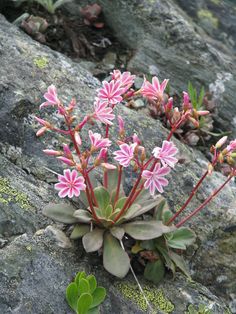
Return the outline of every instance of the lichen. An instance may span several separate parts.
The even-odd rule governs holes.
[[[145,285],[143,288],[144,293],[147,299],[155,311],[162,311],[162,313],[172,313],[174,309],[174,305],[166,298],[162,290],[158,289],[154,286],[150,286]],[[147,311],[148,307],[144,297],[137,286],[137,285],[127,282],[124,282],[116,284],[116,287],[121,293],[124,297],[131,300],[135,303],[136,303],[139,308],[144,311]]]
[[[221,0],[209,0],[216,5],[219,5],[221,2]]]
[[[204,9],[202,9],[197,12],[198,19],[199,18],[201,20],[205,20],[211,24],[213,28],[218,28],[218,24],[219,22],[217,18],[217,17],[214,16],[213,13],[208,10]]]
[[[43,69],[46,67],[47,67],[49,60],[45,57],[39,57],[34,59],[34,63],[38,68]]]
[[[190,304],[187,309],[187,311],[185,311],[185,314],[213,314],[213,313],[206,305],[200,304],[199,306],[195,306],[192,304]]]
[[[16,190],[15,188],[11,187],[11,186],[8,179],[1,177],[0,178],[0,203],[6,204],[6,205],[12,202],[19,204],[19,206],[23,209],[29,209],[30,207],[29,201],[27,195],[26,195],[23,193]]]

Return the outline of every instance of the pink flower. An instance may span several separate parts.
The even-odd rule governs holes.
[[[43,107],[53,105],[58,105],[60,102],[57,96],[57,94],[56,87],[54,85],[50,85],[48,88],[47,92],[44,95],[45,100],[46,98],[46,102],[45,102],[40,105],[40,110]]]
[[[115,115],[111,112],[113,112],[112,108],[108,107],[107,103],[103,102],[101,102],[97,97],[96,100],[94,104],[95,114],[94,113],[94,118],[105,124],[110,125],[114,124],[109,120],[113,120],[115,117]]]
[[[120,82],[121,81],[116,81],[112,80],[111,82],[104,81],[102,82],[103,86],[98,92],[98,97],[101,101],[102,103],[114,105],[122,101],[123,98],[121,96],[122,93],[124,93],[124,89],[121,87]]]
[[[171,142],[164,140],[161,148],[157,147],[155,147],[153,151],[154,157],[160,160],[163,166],[165,166],[167,165],[171,167],[174,167],[178,160],[174,157],[178,152],[178,150],[176,146]]]
[[[230,143],[226,148],[228,152],[231,152],[236,150],[236,139],[230,142]]]
[[[59,191],[58,195],[60,196],[59,197],[63,198],[67,196],[70,198],[74,196],[78,197],[80,195],[80,191],[85,190],[86,186],[84,183],[84,179],[82,176],[78,176],[78,172],[75,170],[69,171],[71,170],[67,169],[65,170],[64,171],[64,175],[59,175],[58,177],[59,183],[55,184],[55,189]]]
[[[220,148],[224,145],[227,140],[228,136],[226,136],[222,137],[220,140],[219,139],[215,145],[215,146],[218,150]]]
[[[113,153],[116,157],[114,157],[115,160],[119,162],[119,164],[125,167],[128,167],[130,163],[133,158],[134,152],[135,146],[136,148],[136,143],[134,144],[129,145],[125,143],[124,143],[119,146],[120,148],[120,150],[116,151]]]
[[[127,91],[134,83],[135,75],[131,75],[131,73],[129,72],[124,72],[122,73],[118,70],[115,70],[109,74],[112,74],[112,80],[119,81],[122,88],[123,86],[124,88],[124,89],[123,93]]]
[[[143,171],[142,178],[146,179],[145,183],[144,184],[145,189],[149,189],[151,195],[154,195],[156,189],[161,193],[163,193],[163,187],[167,186],[169,182],[163,176],[167,175],[170,171],[170,168],[165,166],[161,168],[160,164],[158,163],[157,162],[153,171],[145,170]]]
[[[92,150],[97,150],[97,149],[109,147],[111,145],[111,141],[107,138],[103,138],[102,139],[101,134],[97,133],[93,133],[90,129],[89,131],[89,135],[92,145]]]
[[[161,84],[156,76],[155,75],[152,79],[152,85],[150,82],[145,79],[140,91],[143,96],[152,100],[155,100],[162,101],[163,97],[164,91],[167,85],[169,80],[165,79]]]

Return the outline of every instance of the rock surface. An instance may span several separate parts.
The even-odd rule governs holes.
[[[179,93],[187,88],[188,80],[198,87],[202,85],[213,92],[218,104],[219,115],[217,121],[223,129],[232,130],[235,137],[236,110],[234,99],[234,92],[236,88],[235,77],[236,72],[234,51],[235,47],[235,1],[205,1],[191,0],[187,2],[180,0],[119,0],[115,1],[105,0],[99,0],[108,24],[114,31],[119,40],[134,52],[127,68],[134,72],[150,74],[151,70],[155,66],[161,79],[169,78],[171,87]],[[224,36],[223,44],[217,40]],[[210,28],[214,34],[210,37],[209,32]],[[182,10],[179,3],[190,15]],[[213,23],[213,27],[209,28],[209,23]],[[76,1],[81,6],[81,0]],[[216,20],[214,29],[214,17]]]
[[[0,79],[0,120],[1,124],[0,135],[1,164],[0,173],[0,247],[2,247],[0,257],[0,313],[69,313],[64,297],[64,289],[76,272],[85,269],[89,272],[94,272],[109,290],[107,301],[103,307],[102,313],[141,313],[140,309],[119,294],[113,284],[118,282],[103,271],[101,266],[89,265],[88,260],[81,249],[70,244],[62,235],[57,239],[58,233],[54,227],[46,228],[50,222],[42,216],[41,210],[45,203],[51,200],[59,201],[51,184],[57,179],[44,166],[59,172],[63,169],[60,164],[53,165],[54,160],[44,156],[41,151],[47,144],[57,146],[66,139],[55,137],[48,137],[44,139],[36,139],[35,132],[38,127],[33,120],[33,114],[39,115],[38,106],[42,101],[42,96],[49,84],[54,83],[65,99],[74,96],[78,99],[78,114],[80,115],[91,108],[95,91],[99,82],[79,66],[60,54],[42,46],[7,22],[0,15],[0,54],[1,58]],[[198,259],[199,263],[194,262],[195,277],[202,279],[198,269],[204,260],[205,271],[213,276],[221,273],[222,261],[218,257],[218,249],[212,250],[212,257],[216,262],[213,270],[211,263],[207,258],[209,254],[209,243],[216,247],[228,235],[233,238],[233,232],[227,232],[235,223],[235,214],[230,211],[234,201],[235,187],[231,185],[200,215],[191,221],[199,237],[199,242],[189,259]],[[174,281],[166,280],[162,285],[163,292],[175,307],[172,313],[183,313],[190,303],[198,305],[203,304],[212,309],[214,313],[224,313],[226,309],[224,303],[211,294],[208,290],[200,285],[187,283],[185,278],[180,276]],[[190,150],[176,140],[181,153],[185,155],[186,162],[176,167],[171,183],[165,194],[172,208],[178,208],[179,204],[202,173],[202,166],[208,164],[199,152]],[[166,137],[167,131],[156,121],[141,113],[137,113],[121,106],[120,110],[124,115],[130,136],[135,132],[139,133],[150,151]],[[203,186],[192,206],[199,204],[223,178],[220,174],[214,174]],[[222,282],[221,287],[228,292],[228,297],[224,296],[228,301],[232,292],[230,285],[235,278],[235,260],[226,270],[227,280]],[[39,66],[41,58],[47,59],[46,66]],[[45,110],[43,114],[47,117],[50,111]],[[38,229],[45,229],[42,233],[38,232],[33,236]],[[59,248],[58,245],[64,245],[66,249]],[[226,220],[221,217],[227,212]],[[215,237],[217,229],[219,238]],[[128,179],[127,186],[132,183]],[[58,119],[54,113],[53,119]],[[214,285],[215,290],[218,295],[218,291]]]

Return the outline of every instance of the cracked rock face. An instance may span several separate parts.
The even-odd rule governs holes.
[[[51,136],[37,139],[35,133],[38,127],[33,120],[33,115],[39,116],[38,106],[42,101],[42,96],[48,85],[54,83],[57,87],[60,95],[67,99],[74,96],[78,99],[77,115],[81,115],[91,110],[95,91],[99,84],[90,74],[64,56],[39,44],[10,24],[0,15],[0,55],[1,59],[0,76],[0,165],[0,313],[36,313],[70,313],[64,298],[65,288],[77,271],[85,270],[96,274],[98,281],[108,289],[108,297],[102,308],[101,313],[140,313],[144,312],[120,292],[116,285],[119,281],[102,270],[100,257],[85,254],[78,243],[71,243],[63,232],[65,226],[59,225],[47,226],[55,223],[42,216],[41,212],[44,205],[50,201],[67,202],[59,199],[52,187],[57,178],[44,167],[61,172],[62,166],[51,158],[42,155],[42,149],[49,146],[56,147],[64,142],[64,138]],[[203,265],[205,274],[221,273],[222,262],[217,247],[224,249],[224,240],[233,237],[232,227],[235,223],[235,216],[232,211],[236,188],[232,184],[200,215],[191,222],[199,237],[198,244],[189,253],[189,261],[195,277],[204,280],[199,274]],[[174,306],[173,313],[183,313],[191,303],[196,305],[203,304],[212,309],[213,313],[225,313],[226,305],[202,285],[189,283],[180,275],[173,280],[167,278],[160,287],[166,297]],[[187,192],[196,182],[207,162],[200,152],[189,149],[175,139],[181,155],[185,155],[185,164],[179,164],[174,171],[171,182],[165,193],[172,209],[177,208]],[[150,152],[155,145],[159,145],[168,132],[158,122],[144,115],[120,106],[120,110],[125,119],[129,134],[138,133]],[[193,208],[210,193],[212,187],[216,187],[223,179],[220,174],[215,174],[206,182],[189,209]],[[232,289],[230,285],[234,278],[233,267],[228,266],[224,274],[228,279],[222,281],[221,289],[231,293]],[[38,68],[34,60],[42,57],[47,58],[48,62],[45,68]],[[212,252],[212,260],[216,261],[213,271],[211,263],[207,258],[210,248],[209,243],[214,246]],[[48,117],[51,109],[43,111],[42,116]],[[129,177],[126,182],[128,188],[131,184]],[[215,293],[218,294],[217,286],[213,286]],[[58,119],[57,115],[53,114],[52,119]],[[226,220],[221,218],[227,212]],[[134,280],[128,276],[128,281]]]

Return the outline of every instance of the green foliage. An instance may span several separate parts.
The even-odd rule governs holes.
[[[70,307],[74,310],[76,314],[94,314],[99,313],[99,305],[104,301],[106,294],[106,290],[102,287],[97,285],[96,279],[94,275],[89,275],[87,276],[85,272],[79,272],[76,276],[74,282],[70,283],[67,287],[66,292],[66,299]]]
[[[51,0],[11,0],[17,4],[15,5],[19,5],[24,2],[28,1],[29,4],[33,4],[31,3],[35,2],[39,4],[45,8],[49,13],[54,14],[56,10],[57,9],[63,5],[67,3],[73,1],[71,0],[55,0],[57,1]]]
[[[190,304],[188,307],[187,311],[185,311],[185,314],[212,314],[213,312],[204,305],[202,304],[201,303],[198,307],[193,305],[194,304]]]
[[[205,93],[204,87],[201,87],[201,89],[199,95],[197,95],[197,89],[193,87],[192,83],[189,80],[188,87],[188,92],[192,105],[195,110],[200,110],[202,106],[203,102],[203,100]]]

